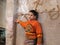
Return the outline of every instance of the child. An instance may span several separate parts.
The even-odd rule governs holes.
[[[26,37],[25,45],[42,45],[42,29],[40,23],[36,20],[38,20],[38,12],[37,12],[34,10],[30,10],[28,14],[29,18],[29,20],[25,22],[21,22],[23,21],[17,19],[16,22],[19,24],[23,27],[24,27],[25,31]]]

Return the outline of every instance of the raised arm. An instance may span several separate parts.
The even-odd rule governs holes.
[[[26,22],[24,22],[20,20],[17,19],[16,22],[21,25],[21,26],[25,28],[26,26]]]

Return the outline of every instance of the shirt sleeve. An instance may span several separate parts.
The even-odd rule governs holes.
[[[21,25],[21,26],[25,28],[26,26],[26,22],[20,21],[22,20],[17,20],[17,23]]]
[[[36,28],[36,32],[37,38],[42,37],[42,28],[39,22],[37,22],[35,26]]]

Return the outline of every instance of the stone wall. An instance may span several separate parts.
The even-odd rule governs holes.
[[[6,7],[6,3],[5,0],[4,1],[0,0],[0,27],[1,27],[5,28],[5,21],[6,23],[5,15],[6,11],[5,13],[6,9],[5,11]]]
[[[39,19],[38,19],[42,26],[43,32],[44,36],[43,34],[44,38],[44,45],[59,45],[60,43],[60,35],[59,37],[60,33],[60,20],[59,22],[60,18],[60,1],[58,0],[43,0],[45,1],[39,0],[18,0],[18,3],[16,1],[17,4],[18,5],[14,5],[16,4],[13,2],[17,0],[6,0],[6,45],[13,45],[13,41],[14,37],[13,32],[14,34],[14,28],[13,30],[14,26],[13,27],[14,24],[13,22],[14,18],[14,14],[15,16],[14,12],[15,13],[18,12],[16,13],[21,13],[25,14],[26,13],[30,10],[32,9],[36,9],[39,13]],[[19,25],[17,25],[16,36],[16,43],[14,44],[19,45],[25,45],[23,44],[25,39],[24,35],[25,37],[24,33],[24,29]],[[18,10],[15,12],[15,9],[17,8],[13,6],[17,6],[18,6]],[[15,28],[16,28],[16,27],[15,26]]]
[[[60,33],[60,27],[59,29],[60,25],[60,20],[59,22],[60,18],[60,7],[59,3],[60,1],[58,0],[43,0],[45,1],[39,0],[19,0],[19,7],[18,5],[19,9],[18,7],[18,13],[23,13],[24,14],[30,10],[32,9],[36,9],[39,13],[39,19],[38,19],[42,26],[43,32],[44,36],[43,34],[44,38],[44,45],[59,45],[60,43],[60,35],[59,37]],[[24,32],[21,26],[18,25],[17,27],[17,31],[15,32],[17,32],[16,36],[17,34],[16,41],[16,45],[25,45],[23,44],[24,42]],[[40,1],[41,1],[41,2],[40,3]]]
[[[13,23],[14,11],[14,0],[6,0],[6,45],[13,45],[14,35],[13,36],[14,31],[13,27]]]

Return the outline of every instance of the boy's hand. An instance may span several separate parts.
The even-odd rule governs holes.
[[[39,45],[43,45],[41,44],[36,44]]]
[[[41,44],[36,44],[39,45]]]
[[[15,22],[18,23],[19,21],[17,18]]]

